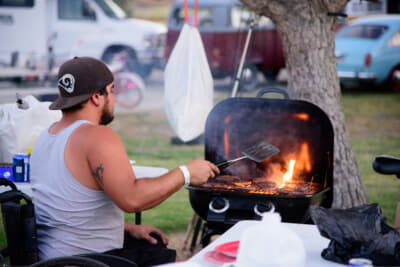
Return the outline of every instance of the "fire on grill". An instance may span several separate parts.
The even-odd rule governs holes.
[[[244,159],[222,170],[220,175],[201,186],[188,186],[190,201],[193,209],[206,223],[202,233],[207,237],[211,234],[223,232],[239,220],[250,219],[260,219],[262,212],[266,211],[273,205],[280,214],[284,222],[306,223],[310,220],[308,209],[309,205],[319,205],[328,207],[332,204],[333,184],[333,129],[329,119],[320,108],[308,102],[288,99],[287,94],[283,91],[284,99],[269,99],[261,97],[267,90],[262,92],[255,98],[232,98],[222,101],[215,106],[208,116],[205,132],[205,158],[215,163],[223,162],[230,159],[240,157],[243,150],[260,142],[265,142],[279,148],[279,152],[261,162]]]
[[[300,177],[294,178],[295,171],[305,169],[309,172],[311,169],[307,144],[305,143],[301,146],[301,150],[297,158],[299,159],[290,159],[287,164],[287,166],[282,166],[283,164],[272,163],[266,159],[265,164],[270,166],[271,171],[264,176],[248,179],[242,179],[239,177],[228,175],[222,175],[218,176],[214,179],[210,179],[205,185],[201,187],[216,190],[237,191],[249,193],[266,194],[307,195],[311,195],[323,189],[323,185],[319,183],[313,182],[315,176],[298,179]]]

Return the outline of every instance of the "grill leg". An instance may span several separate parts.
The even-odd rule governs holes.
[[[220,233],[218,233],[218,232],[213,229],[208,229],[202,236],[201,240],[201,244],[203,248],[207,246],[210,242],[212,236]]]
[[[185,233],[185,238],[183,243],[182,250],[186,250],[186,247],[188,243],[190,237],[196,220],[196,218],[198,218],[197,214],[194,212],[192,216],[191,220],[187,228],[186,235]]]
[[[202,222],[202,219],[199,217],[198,216],[196,223],[194,230],[194,231],[190,247],[190,250],[192,253],[196,245],[196,243],[201,226]]]

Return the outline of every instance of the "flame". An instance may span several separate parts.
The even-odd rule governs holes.
[[[225,127],[224,134],[224,142],[225,156],[228,157],[229,153],[229,141],[227,129]]]
[[[309,114],[305,113],[297,113],[292,115],[294,116],[294,117],[300,120],[307,121],[309,120]]]
[[[228,129],[227,125],[228,125],[232,118],[231,115],[229,115],[225,118],[224,123],[225,124],[224,131],[224,140],[225,156],[228,157],[229,155],[229,144]]]
[[[289,168],[287,172],[283,175],[283,179],[282,180],[283,184],[284,184],[291,181],[293,176],[293,172],[296,161],[297,160],[290,160],[289,164]]]
[[[301,146],[300,152],[298,158],[298,169],[300,166],[300,168],[305,170],[308,172],[312,171],[311,170],[311,166],[309,154],[309,148],[307,143],[303,143]]]

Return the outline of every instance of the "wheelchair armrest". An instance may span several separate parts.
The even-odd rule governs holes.
[[[373,169],[378,173],[382,174],[395,175],[400,179],[400,158],[390,157],[392,156],[381,155],[383,156],[378,156],[374,159],[373,164]]]

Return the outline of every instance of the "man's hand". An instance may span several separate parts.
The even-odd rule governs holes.
[[[211,178],[215,177],[216,172],[218,175],[221,171],[212,163],[208,161],[204,160],[194,160],[186,164],[186,166],[188,169],[190,173],[190,184],[193,185],[200,185],[206,183],[209,178]]]
[[[164,245],[168,245],[168,240],[162,231],[150,225],[139,225],[131,224],[127,222],[125,222],[125,231],[127,232],[133,237],[137,239],[142,239],[146,240],[150,243],[155,245],[156,243],[157,245],[157,240],[149,234],[153,233],[157,234],[161,238]]]

